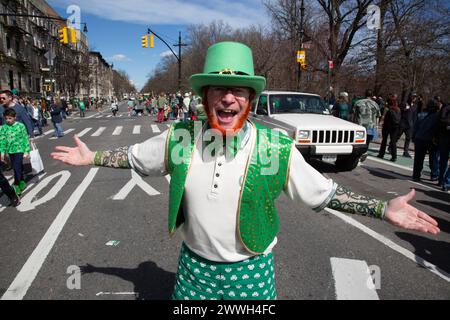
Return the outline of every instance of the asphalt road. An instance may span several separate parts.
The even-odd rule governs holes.
[[[50,158],[49,154],[56,145],[73,145],[72,134],[84,132],[81,138],[92,149],[107,149],[141,142],[167,129],[168,123],[156,124],[154,116],[129,117],[125,106],[121,104],[118,117],[114,119],[106,108],[102,114],[90,110],[82,120],[75,114],[63,123],[64,130],[71,130],[64,138],[51,139],[50,127],[45,128],[46,135],[36,139],[45,167],[45,173],[35,177],[28,176],[29,187],[22,197],[22,204],[17,209],[4,207],[7,202],[5,195],[0,200],[0,224],[2,228],[0,239],[0,295],[5,299],[168,299],[173,286],[181,240],[178,234],[171,238],[167,234],[167,206],[169,185],[166,177],[139,177],[128,170],[67,166]],[[342,216],[328,211],[316,213],[303,205],[291,203],[284,194],[276,201],[280,220],[280,231],[275,249],[276,285],[280,299],[343,299],[350,297],[364,299],[450,299],[450,194],[442,192],[431,183],[416,184],[410,180],[412,163],[402,162],[402,167],[370,157],[352,172],[342,173],[335,172],[333,165],[316,162],[312,164],[327,176],[355,191],[387,200],[415,188],[418,196],[412,203],[435,218],[439,222],[442,232],[436,236],[401,230],[384,222],[360,216],[350,216],[348,221],[344,221]],[[349,283],[357,278],[362,266],[369,266],[377,289],[361,288],[361,283]]]

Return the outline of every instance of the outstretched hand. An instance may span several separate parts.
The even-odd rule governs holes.
[[[401,196],[389,201],[385,216],[385,220],[394,225],[405,229],[419,231],[426,233],[438,234],[440,230],[436,221],[428,215],[407,203],[415,197],[415,191],[413,188],[407,195]]]
[[[51,153],[51,157],[56,160],[59,160],[65,163],[76,166],[89,165],[93,164],[95,153],[88,148],[87,145],[80,140],[77,135],[74,135],[74,140],[76,144],[76,147],[56,146],[55,151]]]

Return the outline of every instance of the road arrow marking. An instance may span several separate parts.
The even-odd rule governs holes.
[[[150,196],[159,195],[160,193],[144,181],[141,176],[138,175],[135,171],[131,171],[131,175],[132,175],[131,179],[113,198],[113,200],[124,200],[135,186],[138,186],[143,190]]]
[[[75,207],[94,178],[99,168],[92,168],[90,170],[85,178],[73,193],[59,213],[48,230],[24,265],[12,283],[2,297],[1,300],[19,300],[23,299],[38,273],[55,243],[65,224],[69,218]]]

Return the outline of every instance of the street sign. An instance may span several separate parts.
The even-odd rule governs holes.
[[[53,66],[53,62],[56,57],[55,53],[51,50],[50,50],[44,55],[47,59],[47,62],[48,66]]]
[[[334,62],[331,60],[328,61],[329,67],[330,70],[334,68]]]
[[[304,63],[306,58],[306,52],[303,50],[299,50],[297,53],[297,62],[300,63]]]

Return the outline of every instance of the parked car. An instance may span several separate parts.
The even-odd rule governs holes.
[[[253,121],[273,129],[278,130],[290,136],[294,139],[296,146],[308,162],[313,158],[334,163],[339,171],[350,171],[357,167],[360,160],[364,161],[367,155],[366,134],[366,128],[333,116],[319,95],[306,93],[279,91],[263,91],[259,98],[254,101],[250,117]]]

